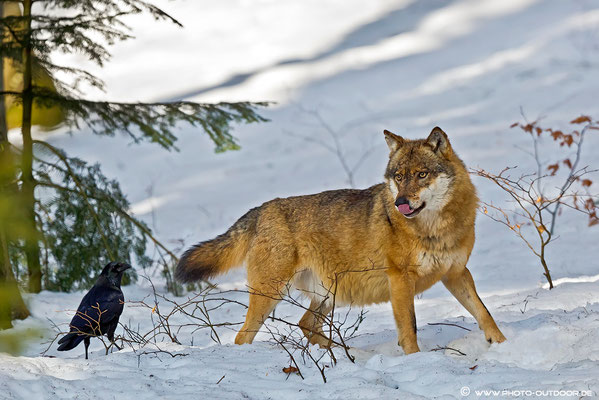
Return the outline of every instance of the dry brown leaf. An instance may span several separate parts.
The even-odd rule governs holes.
[[[295,373],[299,371],[298,368],[297,368],[293,366],[287,366],[289,367],[285,367],[282,369],[284,373],[288,374]]]
[[[572,164],[570,160],[569,159],[565,159],[563,162],[567,167],[568,165],[568,168],[572,169]]]
[[[557,131],[552,131],[551,134],[552,138],[555,140],[559,139],[562,135],[563,137],[563,132],[559,130],[555,130]]]
[[[559,164],[556,163],[548,166],[547,169],[551,171],[551,175],[555,175],[559,168]]]
[[[564,139],[563,143],[567,144],[569,148],[572,145],[573,141],[573,136],[571,135],[564,135]]]
[[[575,124],[579,124],[584,123],[591,122],[591,121],[590,117],[582,115],[581,116],[571,121],[570,123]]]

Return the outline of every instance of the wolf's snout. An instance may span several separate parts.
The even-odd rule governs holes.
[[[414,208],[410,205],[410,201],[405,197],[398,197],[395,202],[395,205],[398,211],[406,217],[411,218],[419,214],[425,206],[424,202],[418,207]]]
[[[411,214],[414,210],[410,205],[408,199],[404,197],[398,197],[395,202],[395,206],[397,207],[398,211],[405,215]]]
[[[401,205],[408,204],[409,206],[409,201],[404,197],[398,197],[395,202],[395,204],[398,208]]]

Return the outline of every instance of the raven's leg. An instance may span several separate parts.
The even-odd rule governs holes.
[[[85,337],[84,341],[85,349],[85,358],[87,361],[88,357],[88,348],[90,344],[90,339],[89,337]]]
[[[117,322],[111,325],[108,330],[106,335],[110,341],[118,350],[122,350],[122,348],[117,345],[114,341],[114,333],[118,324],[118,320]]]
[[[114,340],[114,335],[112,334],[107,334],[107,336],[112,345],[114,345],[118,350],[122,350],[122,348],[116,344],[116,342]]]

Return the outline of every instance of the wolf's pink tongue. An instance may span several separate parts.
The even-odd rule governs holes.
[[[414,210],[408,205],[410,204],[402,204],[397,206],[398,211],[405,215],[412,213]]]

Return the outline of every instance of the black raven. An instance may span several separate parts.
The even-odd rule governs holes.
[[[114,335],[124,304],[124,297],[120,287],[123,272],[132,267],[125,263],[111,262],[105,266],[95,284],[83,298],[70,324],[70,332],[58,341],[58,351],[65,351],[73,349],[83,340],[85,345],[85,358],[88,359],[88,349],[91,337],[106,335],[110,341],[114,344]]]

